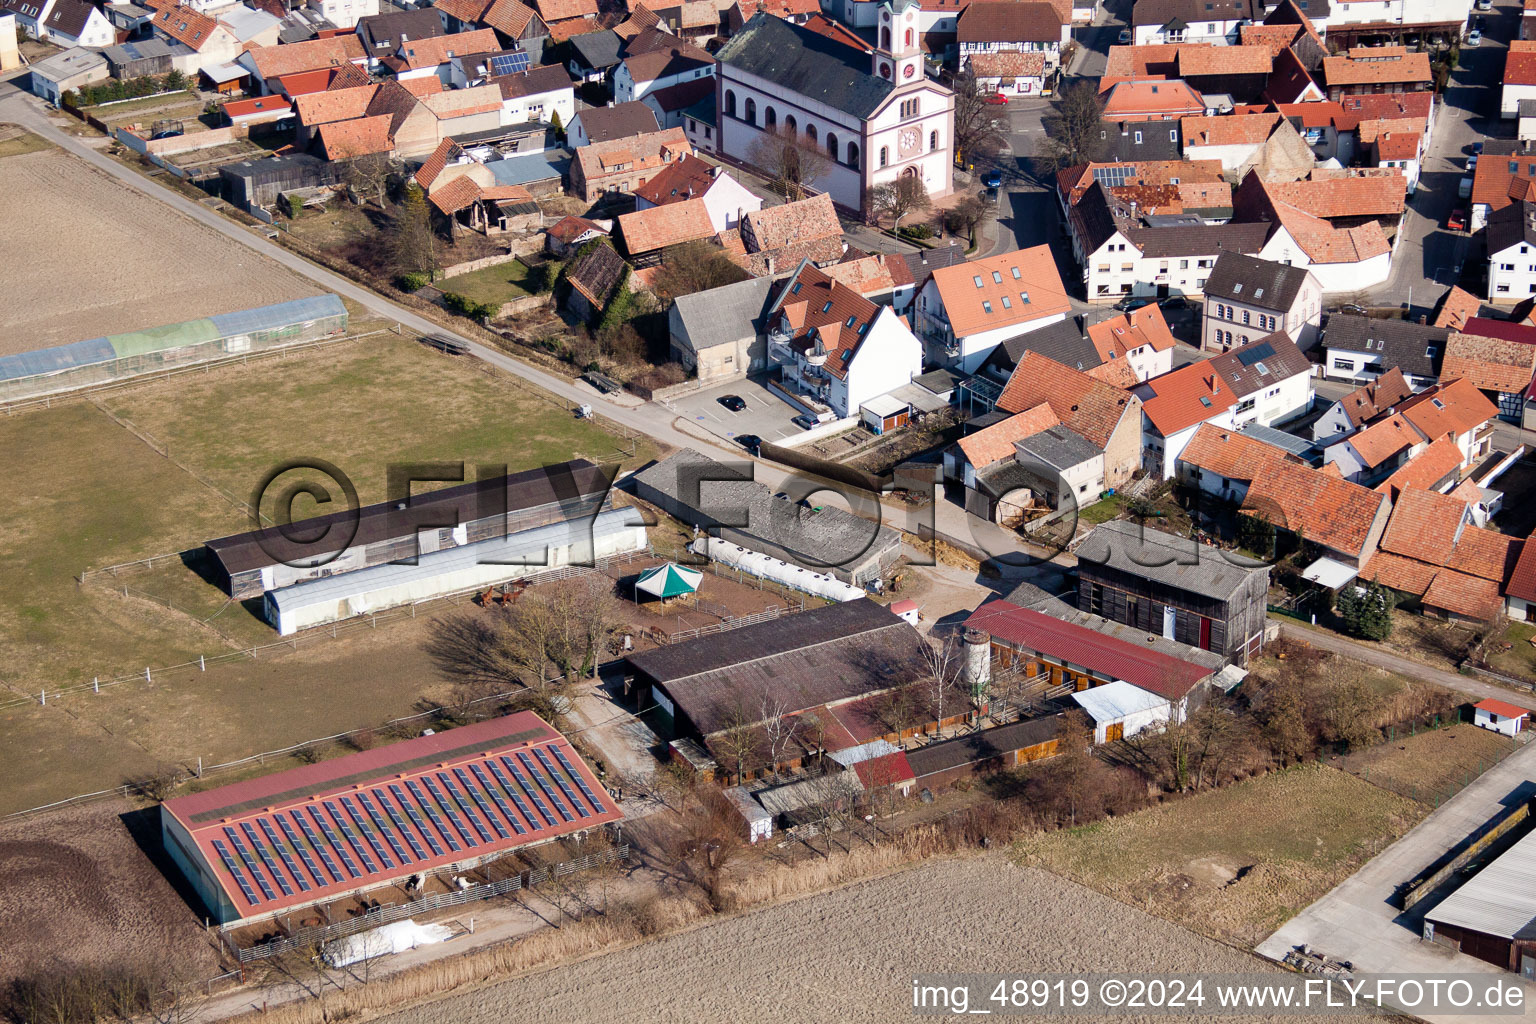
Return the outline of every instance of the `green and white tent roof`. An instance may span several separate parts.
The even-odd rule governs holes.
[[[681,566],[670,562],[645,571],[636,583],[637,590],[665,599],[693,593],[697,591],[703,575],[701,571]]]

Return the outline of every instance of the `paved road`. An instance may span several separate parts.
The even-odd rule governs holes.
[[[1480,974],[1512,981],[1519,978],[1481,960],[1421,940],[1421,917],[1401,913],[1389,903],[1399,885],[1414,878],[1504,808],[1531,797],[1536,789],[1536,743],[1527,743],[1447,802],[1397,842],[1260,944],[1256,952],[1279,961],[1287,950],[1304,943],[1333,956],[1352,961],[1356,972],[1404,974]],[[1424,1018],[1438,1024],[1459,1024],[1487,1018],[1455,1015],[1435,1015]],[[1527,1002],[1536,997],[1536,989],[1527,988]]]
[[[1282,634],[1287,638],[1309,643],[1313,646],[1361,661],[1397,674],[1419,679],[1465,694],[1475,700],[1494,698],[1509,702],[1517,692],[1511,688],[1434,667],[1393,654],[1377,645],[1357,642],[1334,633],[1293,624],[1279,618],[1271,620],[1280,624]],[[1522,704],[1532,704],[1531,695],[1527,692]]]

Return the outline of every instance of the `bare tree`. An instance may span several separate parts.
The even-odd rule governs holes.
[[[749,276],[745,270],[730,259],[724,250],[710,241],[699,239],[663,249],[661,267],[653,279],[653,288],[658,295],[665,299],[671,299],[745,280]]]
[[[978,91],[974,76],[966,73],[955,77],[952,83],[955,104],[953,133],[957,159],[962,165],[971,166],[978,161],[992,158],[1000,151],[1004,138],[1012,130],[1003,107],[986,102],[986,96]]]
[[[758,712],[760,716],[760,726],[766,746],[766,755],[775,779],[779,778],[781,763],[794,737],[794,720],[788,717],[789,705],[783,698],[772,694],[765,688],[761,696]]]
[[[894,180],[874,186],[868,191],[868,205],[876,223],[882,215],[890,215],[897,224],[906,214],[931,208],[931,201],[926,187],[917,176],[901,175]]]
[[[748,161],[768,174],[772,183],[791,202],[806,198],[810,187],[829,173],[832,163],[826,153],[814,142],[795,128],[784,124],[770,130],[765,130],[753,141],[748,151]]]
[[[416,183],[410,182],[406,187],[401,208],[396,214],[391,248],[396,269],[402,273],[422,273],[430,276],[438,269],[437,242],[424,192]]]
[[[1048,173],[1090,162],[1103,150],[1103,102],[1093,82],[1080,81],[1058,92],[1051,112],[1042,121],[1046,136],[1041,151],[1036,154],[1039,170]]]
[[[457,683],[462,693],[469,699],[508,691],[527,680],[529,659],[510,620],[510,613],[498,608],[479,612],[460,612],[444,616],[434,623],[433,630],[425,645],[426,652],[441,674]]]
[[[1057,755],[1048,762],[1048,774],[1055,795],[1072,826],[1076,826],[1079,815],[1087,810],[1099,765],[1092,753],[1093,731],[1085,713],[1080,710],[1073,710],[1065,715],[1057,738]]]
[[[377,204],[381,211],[386,209],[386,201],[389,187],[392,181],[401,171],[401,165],[386,153],[373,153],[356,157],[346,162],[343,171],[343,181],[363,204],[371,197]]]
[[[989,205],[977,195],[968,195],[957,202],[946,215],[951,230],[957,233],[965,233],[974,244],[977,227],[984,221],[990,211]]]
[[[744,776],[749,764],[755,765],[758,746],[758,737],[754,728],[756,723],[743,704],[738,703],[729,713],[726,728],[710,737],[709,745],[712,752],[729,765],[734,767],[735,784],[740,785],[744,780]]]
[[[951,632],[941,637],[932,637],[922,644],[922,654],[928,676],[926,686],[931,703],[934,720],[938,723],[938,734],[942,735],[942,724],[946,716],[946,704],[959,679],[964,663],[963,641],[958,633]]]

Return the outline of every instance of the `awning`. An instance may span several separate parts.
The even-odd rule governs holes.
[[[927,413],[939,411],[949,406],[947,398],[941,397],[916,382],[903,385],[891,391],[888,397],[909,405],[916,410]]]
[[[652,568],[641,575],[636,584],[637,590],[665,599],[696,593],[703,576],[701,571],[684,567],[670,562],[663,565]]]
[[[1303,578],[1329,590],[1335,590],[1355,579],[1359,570],[1330,558],[1322,557],[1307,567],[1302,574]]]
[[[908,409],[909,403],[901,401],[892,394],[884,394],[871,399],[862,405],[861,410],[879,418],[883,418],[896,415]]]

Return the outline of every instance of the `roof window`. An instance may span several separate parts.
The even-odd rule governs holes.
[[[1242,290],[1242,282],[1238,282],[1234,284],[1234,285],[1232,290],[1234,294],[1240,294]]]
[[[1264,291],[1263,287],[1255,288],[1254,296],[1256,299],[1262,297]]]
[[[857,316],[850,315],[847,319],[845,326],[851,328],[856,324],[857,320]]]
[[[1011,301],[1009,296],[1003,295],[1001,298],[1001,302],[1004,309],[1011,309]]]
[[[791,290],[791,294],[797,295],[800,291],[802,286],[802,282],[796,281],[793,286]]]
[[[1431,401],[1433,406],[1438,409],[1443,410],[1446,408],[1443,402],[1438,398],[1432,398]]]
[[[1011,267],[1011,272],[1014,280],[1021,280],[1021,273],[1018,267]]]
[[[984,301],[983,304],[984,312],[987,314],[991,314],[993,311],[992,304],[988,301]]]
[[[1200,396],[1200,401],[1203,406],[1207,408],[1211,408],[1212,404],[1210,400],[1207,396]]]
[[[1000,273],[996,271],[992,271],[992,275],[994,283],[1002,284],[1002,278]]]
[[[832,303],[829,299],[824,305],[822,311],[824,313],[828,312],[832,305]]]
[[[983,287],[983,283],[982,278],[978,275],[973,276],[975,287],[979,289]]]
[[[1020,297],[1021,303],[1026,304],[1030,304],[1029,294],[1026,292],[1021,292]]]

